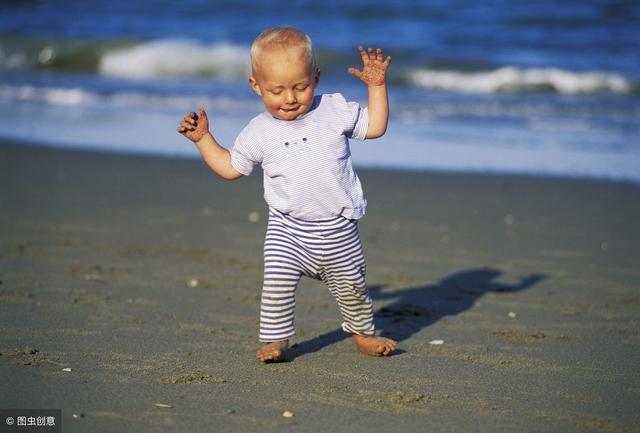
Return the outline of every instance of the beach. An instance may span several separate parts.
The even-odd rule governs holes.
[[[370,431],[437,432],[637,432],[640,421],[640,184],[563,178],[373,170],[358,170],[370,206],[359,225],[367,259],[367,279],[374,305],[378,333],[398,340],[398,350],[388,358],[364,357],[341,329],[337,304],[321,283],[303,278],[297,293],[296,337],[284,363],[265,365],[255,359],[266,208],[262,195],[261,171],[235,182],[220,180],[199,160],[64,150],[4,142],[0,144],[0,337],[0,408],[62,409],[62,432],[359,432]]]

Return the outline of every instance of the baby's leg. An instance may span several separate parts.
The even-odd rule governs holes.
[[[259,360],[265,362],[276,362],[284,360],[289,340],[294,335],[295,291],[303,271],[297,245],[294,240],[283,227],[280,221],[275,220],[270,214],[270,218],[265,239],[264,256],[264,277],[261,301],[260,322],[260,331],[259,340],[267,344],[258,350],[256,355]]]
[[[396,341],[387,338],[375,336],[374,331],[372,307],[372,301],[368,295],[368,291],[364,282],[350,280],[344,276],[338,278],[328,278],[327,284],[337,300],[344,320],[342,327],[344,331],[351,333],[354,340],[360,352],[372,356],[388,356],[396,347]]]
[[[396,342],[387,338],[375,336],[373,320],[373,312],[372,301],[369,296],[365,281],[366,267],[357,225],[354,221],[355,229],[346,232],[344,238],[330,251],[325,251],[325,256],[323,280],[337,301],[344,321],[342,325],[343,330],[352,334],[354,341],[362,353],[373,356],[387,356],[396,348]]]
[[[301,276],[300,272],[288,267],[286,262],[274,260],[269,255],[265,254],[264,282],[261,300],[260,323],[260,341],[268,343],[257,351],[256,355],[259,360],[265,362],[278,362],[284,360],[285,352],[288,347],[288,341],[295,333],[294,323],[295,305],[295,293],[297,285]]]

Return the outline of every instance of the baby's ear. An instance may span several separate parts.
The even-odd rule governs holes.
[[[250,86],[255,93],[259,96],[262,97],[261,90],[259,85],[255,78],[252,76],[251,76],[248,81]]]
[[[316,67],[314,76],[315,80],[315,84],[318,84],[321,75],[321,71],[318,67],[317,69]]]

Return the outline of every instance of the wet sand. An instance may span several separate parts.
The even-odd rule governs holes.
[[[235,182],[221,181],[199,161],[65,151],[0,143],[0,344],[1,408],[62,408],[64,432],[358,432],[373,431],[434,432],[634,432],[640,421],[640,185],[530,177],[397,172],[359,170],[370,205],[360,227],[368,263],[367,278],[374,301],[379,332],[400,341],[394,355],[386,359],[362,356],[339,327],[340,319],[334,300],[320,282],[304,279],[298,289],[297,334],[286,363],[262,365],[255,358],[265,216],[260,173]]]

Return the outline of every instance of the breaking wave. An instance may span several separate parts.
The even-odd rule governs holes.
[[[4,35],[0,43],[0,71],[42,70],[63,73],[81,72],[128,80],[160,79],[199,76],[229,80],[244,81],[250,72],[249,47],[225,41],[207,43],[185,39],[154,40],[143,42],[120,40],[103,41],[97,40],[51,40],[13,37]],[[570,95],[585,95],[602,93],[615,95],[640,94],[640,82],[620,73],[605,71],[575,71],[557,68],[526,68],[507,66],[485,71],[469,71],[461,60],[453,59],[445,70],[441,67],[409,67],[397,59],[390,73],[394,83],[404,86],[461,93],[554,93]],[[320,50],[319,55],[323,69],[329,75],[335,70],[343,74],[354,58],[341,52]]]
[[[627,79],[620,74],[604,72],[576,72],[553,68],[541,68],[523,69],[515,67],[503,67],[492,71],[480,72],[468,72],[421,69],[412,69],[405,75],[410,84],[423,88],[469,93],[511,93],[552,92],[571,95],[601,93],[628,94],[632,92],[635,86]]]
[[[49,40],[30,38],[5,37],[0,42],[0,71],[40,70],[64,72],[87,72],[125,79],[142,79],[184,76],[214,76],[224,78],[245,78],[249,72],[249,49],[245,46],[224,42],[206,44],[190,40],[156,40],[147,42],[80,40]]]
[[[124,49],[109,51],[102,56],[98,65],[98,69],[101,74],[118,77],[135,79],[201,75],[206,76],[216,76],[224,78],[235,78],[239,76],[247,77],[250,70],[248,48],[241,46],[224,43],[206,45],[190,41],[168,40],[152,42]]]

